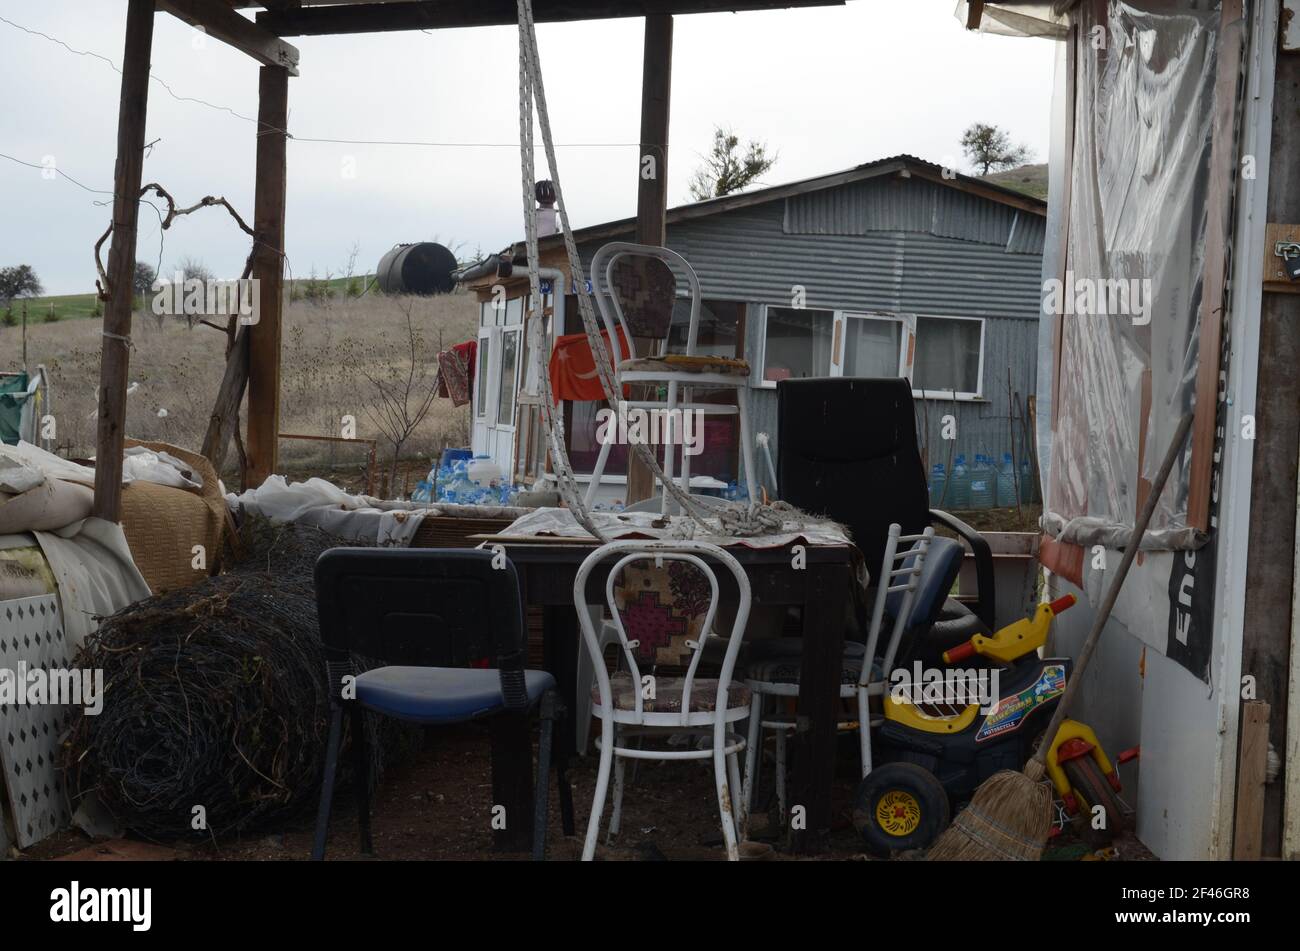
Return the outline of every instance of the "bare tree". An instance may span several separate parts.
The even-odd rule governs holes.
[[[374,391],[375,399],[366,408],[365,413],[392,446],[392,458],[389,474],[389,487],[395,485],[398,463],[404,446],[429,413],[437,394],[437,360],[413,319],[411,301],[404,301],[401,306],[405,319],[406,333],[403,342],[410,360],[399,362],[390,360],[360,361],[360,372]]]

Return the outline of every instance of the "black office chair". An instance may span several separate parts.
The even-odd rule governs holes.
[[[518,578],[512,563],[484,550],[338,548],[325,551],[314,566],[320,633],[326,658],[331,708],[327,753],[312,859],[324,858],[345,711],[349,714],[359,803],[361,852],[371,854],[368,760],[363,722],[364,711],[419,724],[452,725],[502,713],[524,716],[540,703],[542,718],[535,803],[533,859],[544,858],[550,758],[554,724],[561,712],[553,678],[548,672],[525,669],[526,631]],[[351,658],[354,654],[391,664],[356,674]],[[489,653],[496,657],[497,669],[469,668],[472,658]],[[559,774],[561,802],[571,812],[567,781]]]
[[[778,383],[778,481],[781,499],[809,512],[823,514],[847,526],[869,565],[880,564],[891,523],[898,522],[904,535],[918,534],[931,524],[949,527],[969,545],[976,558],[978,598],[973,611],[951,597],[938,606],[918,656],[933,656],[977,633],[987,634],[995,628],[993,557],[988,542],[966,523],[946,512],[930,509],[926,476],[918,447],[911,384],[906,378],[816,378],[783,380]],[[943,589],[949,591],[961,566],[959,559],[934,559],[936,571],[941,563],[950,574]]]

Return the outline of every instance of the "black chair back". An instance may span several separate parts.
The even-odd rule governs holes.
[[[501,672],[502,686],[509,707],[527,706],[523,672],[526,651],[525,626],[519,580],[513,564],[503,556],[484,550],[339,548],[324,551],[314,567],[321,640],[328,660],[337,665],[356,654],[395,666],[465,667],[487,658],[494,658]]]
[[[778,482],[782,499],[810,513],[826,515],[848,527],[872,569],[881,564],[891,523],[898,522],[904,535],[920,534],[930,523],[927,482],[918,447],[910,382],[904,378],[813,378],[781,380],[778,384]]]

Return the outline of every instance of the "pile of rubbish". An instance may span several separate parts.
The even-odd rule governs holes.
[[[324,661],[320,647],[312,569],[320,552],[341,542],[314,528],[280,524],[253,517],[240,526],[241,557],[229,573],[135,603],[107,618],[85,644],[78,665],[103,670],[106,701],[101,713],[76,720],[67,749],[68,790],[75,801],[91,793],[128,829],[155,838],[242,833],[294,816],[316,800],[323,770],[329,710]],[[371,737],[375,772],[395,743],[387,735]],[[369,666],[357,657],[358,670]]]

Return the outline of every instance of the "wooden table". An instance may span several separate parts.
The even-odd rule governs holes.
[[[844,628],[854,576],[854,548],[847,545],[806,545],[799,568],[791,546],[761,550],[738,544],[727,549],[748,573],[754,604],[801,607],[804,644],[795,733],[792,745],[794,768],[788,804],[805,807],[806,827],[790,831],[789,844],[794,851],[822,852],[832,822],[831,798],[836,742]],[[543,607],[545,666],[555,677],[567,709],[574,710],[578,652],[584,648],[574,605],[573,587],[578,567],[594,548],[594,543],[547,540],[533,543],[502,539],[485,543],[502,545],[521,576],[525,603]],[[494,802],[506,805],[508,815],[530,817],[526,827],[517,821],[498,833],[497,847],[522,850],[529,847],[531,832],[531,737],[526,727],[513,718],[495,718],[499,725],[493,735]],[[559,767],[575,753],[575,724],[570,718],[557,725],[554,756]],[[585,598],[590,605],[603,605],[607,571],[591,573]],[[718,573],[721,598],[737,597],[734,579],[725,571]]]

